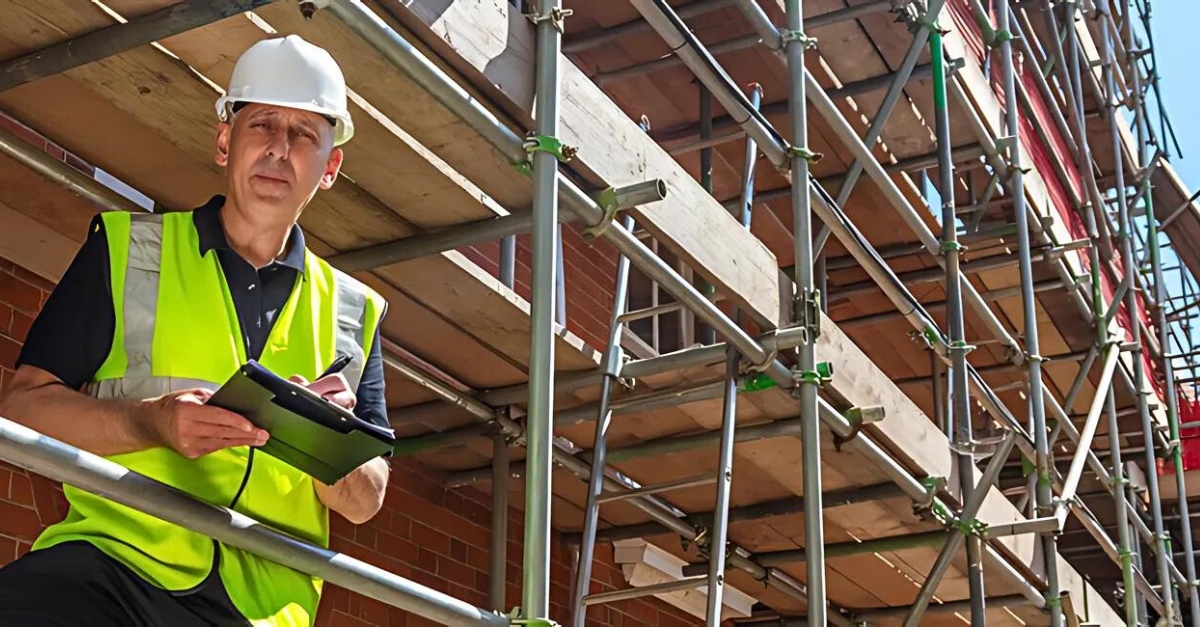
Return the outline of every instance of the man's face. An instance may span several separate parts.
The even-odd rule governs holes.
[[[328,189],[336,179],[342,160],[342,150],[333,146],[334,128],[327,119],[315,113],[290,108],[252,103],[239,110],[230,123],[217,124],[216,163],[226,168],[230,195],[247,208],[264,209],[297,216],[318,189]]]

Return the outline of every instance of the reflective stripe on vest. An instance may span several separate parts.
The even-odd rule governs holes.
[[[195,386],[214,390],[246,360],[238,318],[215,253],[201,257],[191,213],[136,215],[115,212],[102,214],[108,237],[116,326],[112,351],[86,390],[96,397],[144,399]],[[321,586],[319,580],[86,492],[63,486],[71,507],[65,520],[48,528],[33,546],[38,549],[73,540],[87,540],[158,587],[181,592],[202,583],[215,562],[232,602],[254,624],[276,627],[313,625]],[[305,541],[328,547],[328,513],[315,494],[311,478],[267,454],[251,454],[247,447],[225,449],[196,459],[186,459],[166,447],[108,457],[113,461],[211,503],[231,508]],[[296,373],[313,380],[340,350],[353,358],[343,373],[355,388],[386,304],[378,294],[307,252],[304,271],[277,317],[259,362],[284,376]]]

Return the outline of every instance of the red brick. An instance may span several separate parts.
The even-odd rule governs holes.
[[[490,552],[486,549],[468,546],[466,564],[478,570],[488,570],[490,567]]]
[[[417,564],[419,550],[417,545],[397,536],[387,533],[381,532],[377,532],[376,539],[376,545],[379,553],[393,559],[412,564]]]
[[[420,523],[414,521],[412,524],[412,540],[419,547],[442,554],[446,554],[449,549],[449,538],[446,534]]]
[[[33,492],[33,503],[43,525],[50,525],[61,521],[67,515],[67,508],[61,505],[66,503],[64,496],[61,504],[56,494],[61,492],[60,484],[40,475],[33,474],[29,476]]]
[[[22,312],[14,311],[11,324],[9,328],[8,335],[19,342],[25,342],[34,319],[32,315]],[[3,322],[1,314],[0,316],[0,323]]]
[[[0,501],[0,534],[21,540],[33,541],[41,531],[42,527],[35,510],[31,507],[25,507],[11,503]]]
[[[450,542],[450,547],[449,556],[453,559],[461,563],[465,563],[467,560],[467,544],[457,538],[451,537]]]
[[[19,357],[21,345],[14,340],[5,336],[0,336],[0,367],[4,367],[10,369],[14,369],[17,358]]]
[[[8,272],[0,272],[0,298],[15,309],[35,314],[39,309],[43,292],[37,287],[25,281],[18,279],[16,275]],[[19,267],[16,271],[22,271]]]
[[[14,275],[19,279],[24,282],[34,286],[44,291],[51,291],[55,288],[55,283],[26,269],[19,265],[14,266]]]
[[[463,504],[464,500],[461,494],[454,491],[449,491],[445,493],[444,503],[446,509],[456,514],[462,514],[463,510]]]
[[[375,529],[368,525],[359,525],[355,527],[354,536],[355,542],[363,546],[374,548],[376,547],[376,533]]]
[[[13,316],[13,309],[5,303],[1,302],[0,303],[0,334],[9,334]],[[3,295],[0,295],[0,300],[3,301]]]
[[[437,567],[436,574],[447,579],[448,581],[464,585],[473,585],[475,581],[474,571],[466,565],[444,556],[437,557]]]
[[[407,516],[398,512],[394,512],[391,516],[390,529],[391,533],[401,538],[407,539],[411,538],[411,521]]]
[[[369,625],[384,626],[388,624],[388,606],[380,601],[371,598],[361,597],[358,617]]]
[[[331,615],[329,623],[330,627],[371,627],[371,624],[345,613],[338,611],[333,611]]]
[[[8,484],[7,499],[15,503],[25,506],[34,506],[34,495],[32,486],[29,477],[25,475],[11,475],[10,473],[11,478]]]
[[[482,546],[487,544],[489,540],[489,534],[483,526],[473,523],[465,518],[443,508],[429,508],[423,512],[420,520],[447,534],[454,536],[476,546]],[[445,555],[448,551],[448,544],[446,549],[438,550]]]
[[[418,556],[416,564],[423,572],[430,574],[437,574],[438,558],[437,554],[424,548],[418,548]]]

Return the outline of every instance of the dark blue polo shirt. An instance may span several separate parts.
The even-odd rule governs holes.
[[[102,221],[97,217],[93,222],[87,239],[31,327],[17,363],[38,367],[56,376],[72,389],[78,389],[92,378],[106,359],[112,347],[115,319],[111,289],[108,247]],[[266,343],[278,312],[283,308],[298,275],[303,275],[305,256],[304,235],[298,226],[293,227],[286,256],[260,269],[241,258],[228,244],[219,214],[225,198],[217,196],[192,212],[199,237],[199,255],[216,254],[228,284],[250,358],[258,359]],[[357,393],[357,403],[354,413],[362,419],[385,427],[389,426],[384,391],[384,373],[378,328]]]

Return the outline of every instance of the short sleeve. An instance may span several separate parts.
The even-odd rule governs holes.
[[[365,364],[365,368],[356,392],[356,403],[354,412],[357,417],[365,421],[384,427],[390,427],[385,390],[385,378],[379,326],[377,325],[373,342]]]
[[[79,389],[94,376],[107,358],[111,349],[115,328],[115,314],[111,292],[108,245],[102,220],[98,216],[92,221],[87,239],[38,314],[29,331],[16,365],[28,365],[47,371],[72,389]]]

